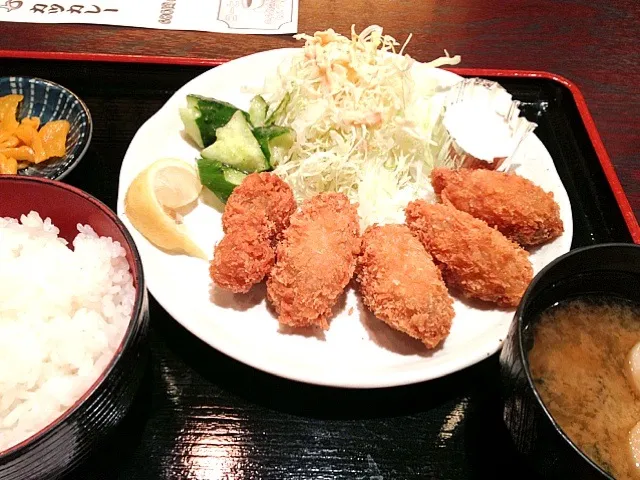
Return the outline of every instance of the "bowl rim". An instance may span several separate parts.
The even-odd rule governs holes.
[[[56,177],[52,178],[44,176],[26,175],[19,175],[23,177],[42,178],[53,180],[61,180],[69,174],[78,164],[85,155],[91,143],[93,132],[93,120],[89,108],[79,95],[68,88],[56,82],[36,76],[12,75],[0,76],[0,83],[5,79],[17,79],[40,82],[57,88],[67,93],[77,101],[87,118],[87,125],[84,140],[84,144],[75,159],[63,170]]]
[[[92,195],[78,188],[62,182],[42,177],[7,175],[0,175],[0,185],[4,182],[31,183],[41,183],[53,188],[59,188],[79,197],[93,204],[111,220],[122,234],[132,253],[132,262],[133,268],[130,268],[136,291],[134,303],[129,323],[121,341],[112,358],[98,377],[89,387],[73,404],[50,423],[20,442],[4,450],[0,450],[0,465],[8,458],[12,456],[19,456],[21,450],[40,440],[69,419],[103,384],[105,380],[113,371],[116,365],[120,360],[125,350],[133,340],[133,332],[143,316],[146,296],[146,287],[142,262],[137,248],[134,241],[125,225],[109,207]]]
[[[636,250],[640,253],[640,245],[633,243],[614,242],[616,243],[605,243],[576,248],[566,253],[555,259],[543,268],[535,277],[528,286],[516,311],[514,319],[517,323],[517,339],[518,343],[520,360],[523,365],[525,374],[528,384],[532,391],[538,404],[541,408],[555,430],[570,447],[577,454],[606,479],[615,480],[614,477],[607,472],[587,455],[573,442],[556,421],[545,405],[536,387],[531,374],[528,356],[523,339],[523,328],[524,309],[533,295],[533,291],[537,285],[549,270],[553,269],[557,265],[563,262],[568,258],[594,250],[598,250],[614,248],[628,248]]]

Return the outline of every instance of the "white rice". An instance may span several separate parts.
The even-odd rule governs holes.
[[[135,291],[123,246],[108,237],[98,237],[90,226],[77,224],[79,233],[73,241],[73,251],[67,244],[49,218],[43,221],[37,212],[32,212],[18,220],[0,217],[0,452],[20,442],[49,424],[69,408],[99,377],[121,342],[130,320],[135,296]]]

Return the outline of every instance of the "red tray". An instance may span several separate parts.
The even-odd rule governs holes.
[[[531,478],[532,474],[518,461],[501,419],[500,382],[497,356],[442,379],[411,386],[376,390],[345,390],[299,384],[254,370],[213,350],[179,326],[158,304],[151,300],[152,359],[144,387],[132,411],[113,439],[75,478],[143,480],[195,478],[332,478],[418,478],[504,478]],[[88,154],[65,181],[93,194],[115,209],[121,160],[135,132],[180,86],[224,59],[204,59],[0,51],[3,74],[45,77],[68,87],[86,101],[94,120],[94,135]],[[524,114],[539,124],[536,133],[549,151],[572,202],[574,229],[573,247],[609,242],[640,242],[640,229],[580,92],[574,84],[559,76],[543,72],[451,69],[462,75],[496,79],[522,103]]]

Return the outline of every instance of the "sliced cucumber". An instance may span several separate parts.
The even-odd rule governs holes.
[[[262,96],[258,95],[251,100],[249,110],[249,117],[251,124],[255,127],[259,127],[264,125],[267,117],[268,105]]]
[[[265,126],[272,125],[281,121],[284,116],[288,107],[290,100],[290,93],[286,92],[282,99],[276,108],[268,117],[265,122]]]
[[[197,118],[201,115],[198,111],[188,108],[180,108],[179,110],[180,116],[185,128],[185,131],[189,137],[191,137],[196,144],[201,148],[205,147],[204,146],[201,133],[197,124]]]
[[[247,120],[241,111],[237,111],[231,118],[226,125],[217,129],[216,132],[217,139],[215,143],[200,152],[203,158],[215,160],[245,172],[257,172],[266,170],[270,168],[266,155],[263,152],[258,141],[255,137]]]
[[[201,183],[215,194],[221,201],[226,202],[235,187],[241,184],[247,174],[239,171],[218,161],[202,158],[197,161],[197,164]]]
[[[230,183],[237,186],[241,184],[244,179],[248,174],[227,166],[223,166],[223,171],[225,180]]]
[[[180,109],[180,115],[185,127],[186,133],[202,148],[206,147],[214,143],[216,139],[216,130],[226,125],[233,115],[239,111],[248,119],[248,113],[244,112],[231,104],[218,100],[197,95],[187,95],[187,108]]]
[[[295,139],[295,132],[289,127],[271,125],[273,126],[255,127],[253,132],[257,140],[264,139],[269,143],[288,148],[292,146]]]
[[[287,151],[292,146],[295,139],[295,133],[292,128],[272,125],[273,126],[258,127],[253,130],[253,133],[259,144],[265,157],[270,161],[274,148],[281,148]]]

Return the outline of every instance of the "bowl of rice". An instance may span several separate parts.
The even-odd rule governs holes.
[[[108,207],[87,193],[63,183],[42,178],[0,175],[0,478],[8,480],[39,478],[53,479],[66,475],[98,448],[125,416],[132,403],[146,368],[149,318],[147,296],[140,257],[126,228]]]

